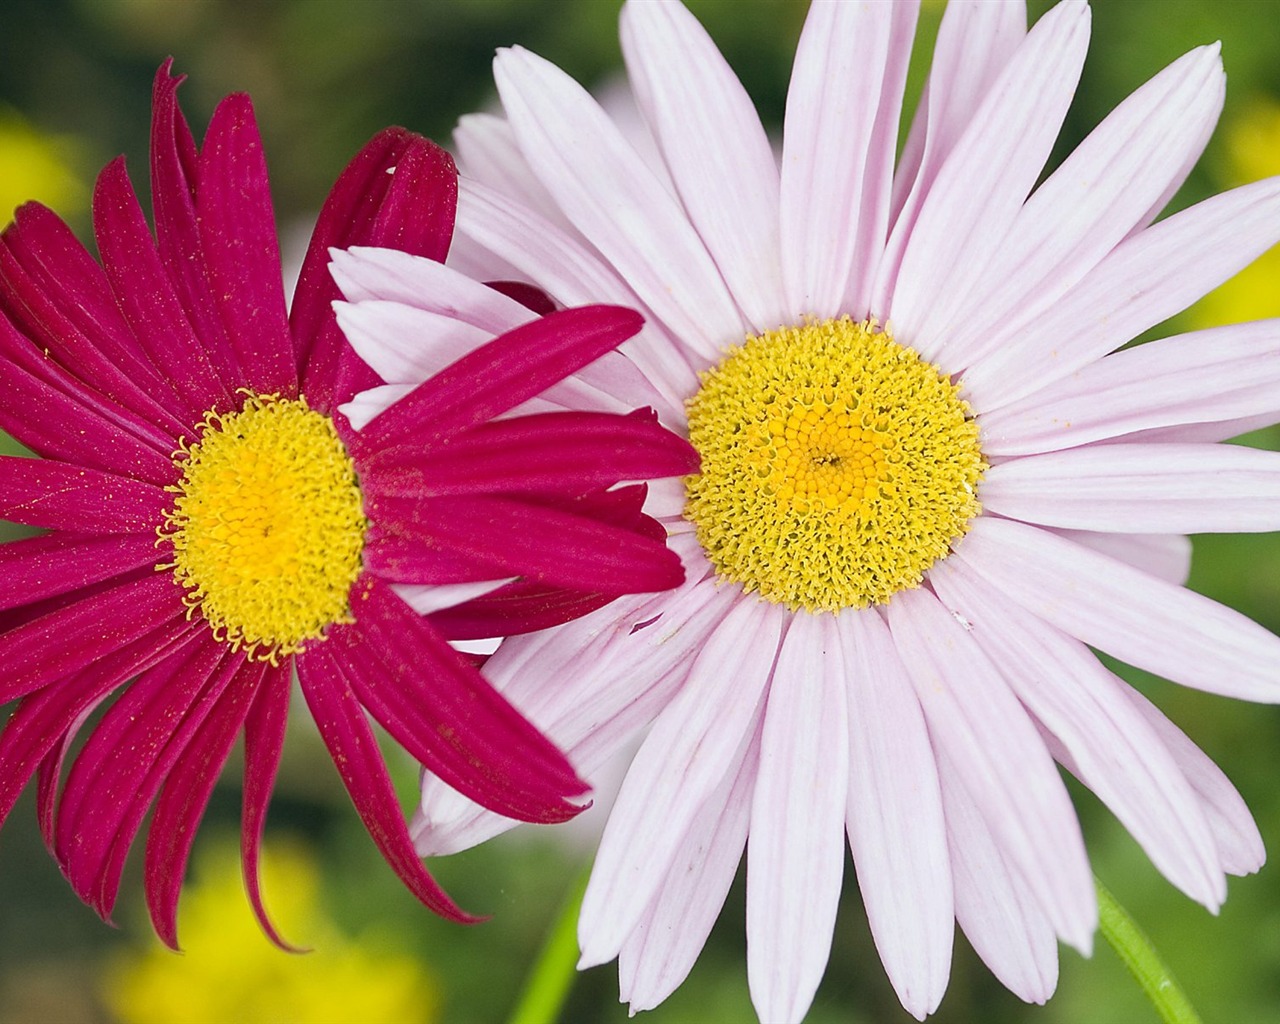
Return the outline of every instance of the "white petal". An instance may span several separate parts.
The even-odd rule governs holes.
[[[779,177],[772,147],[751,101],[740,82],[696,18],[677,2],[646,2],[625,4],[620,21],[622,45],[633,89],[658,142],[684,207],[715,261],[737,304],[757,332],[773,329],[789,319],[781,282],[778,212]]]
[[[412,391],[416,385],[412,384],[380,385],[356,394],[351,401],[338,407],[338,411],[347,417],[353,429],[360,431],[375,417]]]
[[[975,520],[951,557],[962,559],[986,582],[1035,615],[1072,636],[1127,663],[1188,686],[1249,700],[1280,703],[1280,639],[1244,616],[1213,601],[1048,532],[1029,525],[983,516]]]
[[[1034,192],[1016,216],[1007,236],[973,291],[956,306],[948,325],[946,349],[950,367],[962,367],[987,350],[992,326],[1026,322],[1053,303],[1131,232],[1160,198],[1220,115],[1226,83],[1217,44],[1192,51],[1157,75],[1120,104]]]
[[[1126,684],[1121,690],[1159,735],[1202,802],[1202,807],[1209,820],[1223,869],[1232,875],[1247,875],[1255,872],[1264,864],[1266,857],[1262,838],[1244,800],[1226,776],[1206,754],[1144,696]]]
[[[928,78],[895,175],[891,206],[892,229],[880,264],[869,307],[874,312],[887,310],[895,285],[904,247],[938,172],[991,87],[1026,34],[1026,9],[1023,0],[952,0],[946,6],[940,26]]]
[[[1004,854],[1036,896],[1059,936],[1087,954],[1096,922],[1094,890],[1076,815],[1058,772],[1040,736],[998,670],[961,622],[926,590],[900,591],[887,606],[889,624],[900,656],[917,691],[936,751],[946,753]]]
[[[897,121],[911,32],[916,13],[916,4],[814,3],[810,9],[796,52],[786,108],[781,176],[781,219],[783,271],[791,316],[833,317],[847,311],[844,305],[852,281],[867,278],[883,244],[889,187],[884,160],[896,146]]]
[[[983,452],[993,455],[1014,455],[1056,450],[1143,431],[1186,424],[1223,423],[1221,439],[1241,433],[1228,422],[1258,415],[1273,423],[1280,408],[1280,320],[1266,320],[1195,332],[1159,340],[1114,352],[1028,397],[980,416]]]
[[[594,100],[579,84],[550,63],[518,47],[500,51],[495,61],[494,77],[512,128],[531,166],[568,218],[613,265],[664,325],[705,358],[716,359],[724,345],[741,339],[742,320],[711,257],[677,201],[656,178]]]
[[[515,266],[527,279],[536,283],[564,305],[573,306],[602,302],[631,307],[647,313],[641,300],[616,274],[580,242],[520,205],[465,179],[460,182],[457,230]],[[658,414],[670,425],[684,424],[684,401],[698,389],[698,378],[688,360],[691,353],[648,316],[641,332],[622,347],[664,398]]]
[[[752,805],[747,867],[747,967],[751,998],[760,1020],[780,1023],[800,1020],[809,1008],[829,957],[843,871],[848,759],[844,669],[833,616],[797,613],[784,639],[769,692],[762,733],[759,771]]]
[[[1177,585],[1185,584],[1190,574],[1192,547],[1189,536],[1174,535],[1117,534],[1067,530],[1053,530],[1052,532],[1133,566],[1145,572]]]
[[[981,482],[979,496],[985,510],[1004,517],[1049,526],[1102,532],[1169,533],[1255,532],[1280,530],[1280,453],[1234,445],[1106,444],[1011,459],[989,468]]]
[[[504,118],[486,112],[461,116],[453,134],[460,172],[494,190],[507,195],[534,210],[563,230],[573,230],[572,226],[532,170],[520,149],[510,125]]]
[[[491,333],[451,317],[410,307],[400,303],[371,300],[355,304],[343,302],[334,303],[339,326],[357,353],[384,381],[394,384],[417,384],[434,375],[461,356],[472,351],[494,338]]]
[[[1157,223],[1121,243],[1058,302],[1030,323],[997,328],[990,341],[991,354],[973,363],[964,373],[964,384],[974,408],[984,413],[1017,401],[1081,369],[1183,309],[1238,272],[1280,240],[1280,176],[1219,194]]]
[[[932,361],[945,355],[947,332],[966,293],[975,286],[1004,239],[1044,167],[1073,96],[1088,46],[1090,14],[1086,4],[1063,0],[1032,28],[990,91],[938,175],[907,241],[888,316],[901,339]]]
[[[632,1014],[657,1006],[681,984],[695,963],[720,912],[733,881],[746,844],[759,750],[759,728],[739,757],[740,764],[704,806],[683,838],[679,854],[668,870],[639,926],[631,933],[619,954],[620,999],[629,1003]]]
[[[606,826],[580,912],[583,964],[588,966],[612,960],[636,925],[680,849],[683,836],[707,800],[737,764],[773,668],[787,615],[783,608],[748,598],[738,603],[705,641],[695,658],[681,688],[658,717],[632,763]]]
[[[850,762],[846,828],[871,931],[885,968],[904,1007],[920,1020],[937,1008],[948,983],[954,927],[954,899],[937,769],[922,711],[883,620],[876,612],[848,609],[837,618],[848,682]]]
[[[953,766],[944,759],[941,779],[953,869],[957,919],[971,945],[997,978],[1018,997],[1028,1002],[1043,1004],[1054,992],[1058,978],[1057,944],[1054,929],[1028,888],[1004,856]]]
[[[959,560],[950,560],[931,569],[930,578],[944,603],[970,620],[978,642],[1000,666],[1011,688],[1049,734],[1050,748],[1058,759],[1107,804],[1170,881],[1214,912],[1226,897],[1226,885],[1210,830],[1197,798],[1160,737],[1124,696],[1124,686],[1085,646],[1029,615],[977,580]]]

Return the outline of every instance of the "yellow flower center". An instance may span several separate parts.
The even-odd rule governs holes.
[[[920,585],[925,571],[947,551],[981,509],[974,491],[986,467],[978,442],[978,428],[948,377],[873,322],[856,323],[846,318],[777,329],[748,339],[702,376],[702,386],[688,404],[690,439],[701,456],[701,474],[688,478],[685,514],[718,574],[773,602],[817,612],[884,603],[901,590]]]
[[[221,640],[259,660],[276,661],[280,656],[299,652],[307,640],[321,640],[330,624],[352,621],[347,593],[359,574],[366,526],[355,470],[330,418],[311,410],[305,401],[249,394],[241,411],[227,414],[210,411],[199,426],[199,439],[174,455],[183,479],[170,489],[178,496],[158,533],[173,548],[173,561],[164,565],[186,589],[184,600],[191,615],[198,609]]]

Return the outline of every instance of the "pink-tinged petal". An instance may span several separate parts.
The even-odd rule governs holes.
[[[1026,34],[1026,9],[1023,0],[993,3],[983,0],[952,0],[946,6],[940,26],[928,78],[893,181],[890,211],[892,228],[880,263],[870,301],[871,311],[888,309],[905,246],[915,225],[919,212],[943,165],[997,78],[1004,70]]]
[[[736,340],[743,333],[742,320],[713,260],[680,204],[651,171],[592,97],[579,84],[550,63],[519,47],[500,50],[494,66],[495,81],[509,120],[527,160],[565,214],[618,271],[663,324],[706,359],[717,359],[726,341]]]
[[[1253,431],[1273,426],[1277,420],[1274,402],[1269,411],[1244,418],[1211,422],[1189,423],[1138,431],[1126,436],[1126,440],[1136,443],[1215,443],[1235,438]]]
[[[1192,545],[1189,537],[1180,535],[1158,535],[1093,533],[1085,531],[1053,530],[1058,535],[1131,565],[1140,570],[1177,585],[1184,585],[1190,576]]]
[[[57,532],[0,544],[0,610],[19,607],[51,597],[67,594],[157,562],[154,534],[105,535],[101,536]]]
[[[1206,754],[1144,696],[1126,684],[1121,683],[1122,692],[1159,736],[1193,789],[1209,822],[1222,868],[1229,874],[1244,875],[1254,873],[1264,864],[1266,856],[1262,838],[1244,800],[1226,776]]]
[[[749,96],[698,20],[677,2],[625,4],[620,17],[621,42],[631,85],[659,146],[689,220],[696,229],[743,314],[756,332],[767,331],[793,319],[782,288],[779,227],[779,174],[774,152]]]
[[[79,671],[175,619],[186,619],[180,590],[169,573],[147,573],[70,602],[31,621],[0,634],[0,663],[6,667],[0,689],[0,704],[18,698],[60,678]]]
[[[899,592],[888,606],[888,619],[896,646],[922,706],[936,752],[950,760],[1005,856],[1029,887],[1060,936],[1087,956],[1097,921],[1093,884],[1076,814],[1044,742],[998,669],[963,625],[930,592],[920,589]]]
[[[10,715],[0,735],[0,823],[4,820],[42,760],[82,723],[84,715],[104,698],[131,678],[160,661],[193,635],[194,627],[180,615],[153,628],[133,641],[107,653],[95,660],[87,671],[62,678],[24,697]],[[47,842],[51,844],[51,831],[42,826]]]
[[[601,522],[573,512],[513,499],[488,497],[434,497],[419,503],[373,495],[366,496],[366,511],[375,524],[363,556],[369,570],[396,582],[441,583],[519,576],[545,584],[617,594],[666,590],[680,583],[684,575],[677,557],[660,543],[636,534],[632,529]],[[461,562],[471,567],[465,579],[447,578]]]
[[[288,952],[304,951],[284,940],[270,918],[263,901],[259,868],[261,847],[266,817],[283,748],[288,716],[293,671],[292,662],[287,660],[276,666],[268,666],[245,720],[244,786],[242,804],[241,854],[245,889],[258,924],[274,945]]]
[[[516,708],[568,755],[580,775],[589,781],[636,733],[650,722],[682,684],[695,657],[719,625],[740,592],[703,583],[689,584],[671,594],[621,600],[558,629],[505,640],[485,666],[485,676]],[[424,779],[422,804],[412,830],[420,852],[431,855],[457,852],[509,829],[515,821],[487,813],[429,777]],[[567,675],[562,670],[567,657],[581,669]]]
[[[477,426],[516,406],[632,337],[644,322],[636,312],[616,307],[596,306],[564,310],[521,326],[449,365],[363,429],[358,436],[354,453],[358,461],[362,454],[404,439],[436,445],[462,430]]]
[[[182,750],[167,777],[158,798],[148,834],[144,860],[144,884],[149,912],[157,936],[170,948],[178,950],[176,918],[179,897],[195,835],[207,804],[265,674],[266,663],[237,659],[239,665]]]
[[[164,512],[173,505],[172,497],[159,487],[137,480],[67,463],[17,456],[0,456],[0,518],[27,525],[51,529],[103,534],[148,533],[154,543],[156,529],[163,521]]]
[[[976,361],[965,371],[966,396],[981,413],[1013,403],[1083,368],[1153,326],[1179,312],[1242,269],[1280,240],[1280,177],[1276,177],[1248,185],[1212,197],[1151,226],[1119,245],[1052,307],[1029,323],[996,326],[990,341],[991,354]]]
[[[109,163],[99,176],[93,198],[94,233],[103,264],[120,308],[148,358],[165,378],[187,422],[196,422],[210,409],[239,407],[234,397],[235,379],[219,366],[217,341],[198,334],[182,305],[161,259],[125,170],[123,157]]]
[[[871,931],[885,969],[905,1009],[921,1021],[938,1007],[949,980],[955,911],[938,772],[923,713],[882,617],[871,611],[844,610],[836,620],[847,680],[849,747],[849,774],[846,822],[850,846]]]
[[[183,749],[208,711],[208,707],[230,679],[241,658],[227,659],[230,650],[207,634],[201,639],[140,676],[107,711],[76,759],[67,779],[57,817],[54,852],[75,894],[107,919],[114,905],[127,853],[151,804]],[[204,700],[205,689],[212,691],[210,699]]]
[[[367,368],[354,358],[333,317],[330,306],[340,293],[327,271],[328,253],[335,247],[358,245],[386,246],[434,261],[443,261],[449,250],[456,212],[457,178],[452,159],[434,143],[399,128],[389,128],[375,136],[355,157],[336,182],[321,211],[299,276],[290,322],[304,375],[303,387],[315,407],[327,412],[376,382]]]
[[[414,896],[438,915],[461,924],[478,920],[460,909],[435,882],[418,859],[374,735],[344,673],[321,644],[297,660],[298,675],[305,699],[353,803],[381,855]]]
[[[906,243],[890,307],[881,314],[893,322],[897,335],[931,361],[945,355],[949,328],[968,291],[984,276],[1042,171],[1063,122],[1083,66],[1089,40],[1090,12],[1085,3],[1065,0],[1040,19],[1014,53],[938,173]]]
[[[336,303],[336,320],[356,354],[384,381],[391,383],[417,384],[433,376],[461,356],[471,353],[493,339],[494,333],[475,326],[445,312],[425,310],[393,301],[368,300],[353,304]]]
[[[407,395],[414,389],[415,385],[385,385],[361,392],[350,401],[341,405],[337,411],[345,417],[353,430],[360,431],[371,421]]]
[[[1274,422],[1280,405],[1280,320],[1266,320],[1198,331],[1117,351],[1022,399],[980,416],[984,452],[993,455],[1016,455],[1064,449],[1132,433],[1190,424],[1223,423],[1223,435],[1203,440],[1221,440],[1239,433],[1229,421],[1259,415],[1268,423]]]
[[[956,918],[971,945],[995,976],[1018,997],[1030,1003],[1044,1004],[1054,992],[1058,979],[1057,938],[1052,924],[990,830],[973,798],[967,793],[956,768],[943,757],[941,780],[955,888]]]
[[[103,271],[56,216],[37,204],[28,202],[15,213],[15,220],[4,232],[0,252],[0,303],[22,331],[33,338],[36,348],[57,360],[70,374],[145,421],[172,444],[183,431],[184,423],[158,400],[169,390],[152,365],[136,356],[137,344],[118,310]]]
[[[751,740],[737,756],[738,763],[708,800],[683,837],[677,856],[662,879],[640,924],[631,932],[618,955],[620,1000],[629,1003],[632,1014],[656,1007],[684,981],[700,954],[730,890],[746,844],[759,752],[759,726],[754,726]]]
[[[981,516],[951,556],[963,560],[977,576],[1050,625],[1120,660],[1176,682],[1223,695],[1269,703],[1280,702],[1280,639],[1244,616],[1209,599],[1065,539],[1029,525]]]
[[[684,685],[659,716],[631,764],[604,831],[578,921],[584,965],[602,963],[616,956],[658,892],[663,878],[682,855],[684,837],[716,790],[731,776],[750,737],[778,652],[788,615],[782,607],[748,600],[734,608],[706,641],[689,670]]]
[[[865,316],[869,282],[884,244],[888,217],[891,161],[895,150],[903,86],[918,5],[910,2],[890,4],[812,4],[798,44],[786,104],[780,190],[780,232],[788,321],[807,314],[823,318],[850,312],[857,317]],[[850,296],[859,304],[852,309],[845,305]]]
[[[503,117],[485,113],[462,115],[453,133],[453,142],[461,174],[514,199],[555,223],[562,231],[575,231],[550,194],[537,178],[521,151],[510,125]]]
[[[452,608],[470,601],[503,587],[510,580],[498,579],[461,584],[421,585],[394,585],[392,590],[419,615],[427,615]]]
[[[186,76],[171,76],[173,60],[169,59],[160,66],[153,82],[150,165],[151,177],[151,204],[155,222],[156,240],[162,267],[156,279],[166,290],[165,306],[170,304],[169,292],[176,298],[184,330],[191,331],[201,342],[214,374],[232,391],[244,377],[243,370],[237,363],[219,318],[202,255],[196,198],[199,176],[199,155],[191,130],[177,102],[176,92]],[[200,409],[201,413],[212,406],[208,402]]]
[[[747,876],[747,969],[752,1002],[761,1021],[798,1021],[807,1013],[829,957],[844,865],[844,831],[849,767],[845,669],[834,616],[801,613],[792,616],[773,670],[761,734],[759,767],[751,811]]]
[[[587,791],[563,755],[490,686],[464,656],[455,651],[427,620],[419,616],[385,585],[368,576],[352,590],[356,627],[334,630],[332,655],[362,704],[414,758],[454,788],[492,810],[524,820],[546,823],[565,821],[582,809],[567,800]]]
[[[488,423],[455,437],[447,448],[423,452],[411,446],[390,447],[372,455],[361,464],[361,481],[364,492],[426,497],[494,493],[580,494],[621,481],[683,475],[698,472],[698,452],[685,440],[659,426],[651,411],[625,417],[587,412],[547,413]]]
[[[39,455],[125,474],[165,485],[175,481],[178,475],[172,460],[174,442],[157,429],[74,378],[19,333],[0,314],[0,427]]]
[[[640,299],[614,270],[577,240],[538,215],[474,182],[462,181],[460,189],[458,231],[510,263],[526,278],[536,283],[566,307],[602,301],[646,311]],[[686,347],[680,339],[646,316],[646,324],[624,350],[663,397],[662,405],[640,398],[630,404],[657,404],[665,423],[684,423],[683,401],[699,387],[691,359],[704,366],[709,360]]]
[[[1226,895],[1226,886],[1209,827],[1195,795],[1162,740],[1123,695],[1124,685],[1083,645],[1039,621],[980,582],[959,562],[953,559],[931,570],[931,581],[947,606],[967,619],[980,646],[998,663],[1009,667],[1004,676],[1021,701],[1047,732],[1052,754],[1101,798],[1133,835],[1162,873],[1185,893],[1215,911]]]
[[[1000,516],[1048,526],[1106,532],[1206,533],[1217,532],[1259,532],[1280,529],[1280,453],[1232,445],[1106,444],[1011,459],[989,468],[981,482],[980,497],[985,509]]]
[[[240,384],[259,394],[280,394],[291,398],[297,391],[297,371],[286,313],[279,246],[262,144],[250,99],[246,94],[234,94],[221,101],[212,116],[200,155],[197,208],[202,253],[216,307],[236,359],[245,372]]]
[[[961,300],[947,326],[946,353],[951,366],[966,366],[976,354],[984,354],[992,325],[1017,320],[1024,322],[1052,305],[1142,221],[1218,119],[1225,93],[1225,78],[1217,44],[1191,51],[1141,87],[1112,112],[1037,190],[1017,215],[1007,237],[974,289]]]

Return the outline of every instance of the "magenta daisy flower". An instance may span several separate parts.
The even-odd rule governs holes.
[[[2,701],[20,700],[0,735],[0,821],[34,774],[42,833],[76,893],[105,918],[111,913],[128,850],[154,803],[145,856],[145,893],[157,933],[174,946],[176,904],[195,830],[234,741],[244,735],[243,857],[248,895],[265,931],[279,943],[261,902],[257,867],[262,829],[281,752],[295,667],[302,692],[353,802],[383,856],[418,899],[445,917],[467,920],[417,859],[367,714],[430,772],[496,812],[542,823],[567,819],[585,787],[562,755],[489,686],[447,639],[558,623],[623,593],[669,588],[683,579],[679,561],[663,544],[663,529],[640,512],[645,487],[616,483],[691,471],[697,456],[644,410],[630,416],[554,411],[506,417],[638,331],[639,314],[602,305],[539,318],[444,368],[356,433],[336,407],[373,379],[345,342],[329,307],[338,293],[327,272],[328,247],[366,241],[441,260],[451,243],[457,178],[448,154],[399,128],[376,135],[343,173],[325,204],[288,314],[261,143],[248,96],[222,101],[199,149],[178,106],[169,61],[155,78],[151,160],[154,240],[120,159],[99,176],[92,208],[100,266],[51,212],[32,203],[19,210],[0,248],[0,425],[43,458],[5,458],[0,473],[0,516],[48,531],[0,548]],[[61,782],[66,752],[88,719],[124,686],[99,718]]]
[[[1184,588],[1191,532],[1280,528],[1280,455],[1217,442],[1279,416],[1280,323],[1243,324],[1115,351],[1215,287],[1280,239],[1280,180],[1257,182],[1152,223],[1200,154],[1220,111],[1225,83],[1216,46],[1191,51],[1130,96],[1052,173],[1040,181],[1076,86],[1089,39],[1089,7],[1066,0],[1028,31],[1021,3],[952,2],[941,25],[928,87],[900,159],[894,153],[917,6],[910,3],[814,3],[796,54],[779,161],[743,88],[697,21],[677,2],[627,3],[621,33],[632,90],[659,153],[647,159],[578,84],[521,48],[500,53],[495,74],[507,118],[467,118],[457,136],[464,171],[458,219],[468,261],[520,276],[561,302],[616,301],[644,311],[647,326],[622,349],[642,382],[615,380],[614,401],[650,403],[700,451],[700,475],[655,488],[647,508],[665,523],[689,577],[674,593],[623,600],[575,623],[505,642],[484,673],[568,752],[587,778],[649,726],[612,810],[579,917],[583,966],[618,958],[622,995],[635,1011],[659,1004],[691,970],[746,850],[747,976],[762,1021],[803,1017],[827,964],[848,842],[875,942],[903,1005],[920,1019],[937,1007],[947,984],[955,921],[997,976],[1023,999],[1045,1001],[1057,982],[1057,938],[1088,952],[1097,919],[1094,892],[1078,822],[1055,760],[1107,803],[1174,885],[1212,909],[1226,897],[1225,875],[1253,872],[1264,858],[1257,830],[1233,786],[1179,730],[1096,658],[1090,647],[1179,683],[1247,700],[1280,700],[1280,640],[1247,619]],[[448,270],[404,255],[361,252],[340,262],[353,344],[383,373],[395,366],[397,323],[370,295],[448,316],[435,295]],[[459,850],[510,825],[428,779],[415,831],[420,853]]]

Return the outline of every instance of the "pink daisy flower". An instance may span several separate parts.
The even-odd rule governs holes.
[[[0,735],[0,821],[34,774],[42,834],[76,893],[105,918],[112,912],[127,854],[151,805],[155,806],[145,851],[145,893],[157,933],[176,946],[176,905],[193,837],[219,772],[240,733],[246,742],[242,848],[248,895],[264,930],[279,943],[258,891],[258,848],[285,732],[293,672],[355,806],[383,856],[419,901],[450,919],[469,919],[431,879],[415,852],[366,713],[432,773],[492,810],[541,823],[568,819],[585,787],[564,757],[492,689],[447,639],[558,623],[623,593],[672,587],[684,576],[658,525],[641,513],[644,486],[614,484],[695,469],[693,450],[644,411],[628,417],[564,411],[505,417],[635,333],[642,319],[632,311],[600,306],[550,314],[454,362],[356,433],[336,409],[371,378],[336,327],[327,249],[358,242],[390,245],[430,260],[445,258],[454,222],[457,177],[450,157],[429,141],[394,128],[377,135],[348,166],[325,204],[288,314],[261,142],[248,96],[234,94],[219,105],[199,150],[179,108],[168,61],[155,78],[151,160],[154,240],[120,159],[104,169],[92,206],[100,266],[51,212],[32,203],[19,210],[0,247],[0,426],[44,458],[4,458],[0,473],[0,516],[47,532],[0,547],[0,701],[20,700]],[[61,782],[64,756],[87,719],[124,686],[99,719]]]
[[[1028,31],[1022,3],[952,2],[943,19],[928,85],[900,160],[895,152],[916,3],[814,3],[792,70],[780,161],[741,85],[697,21],[677,2],[627,3],[621,37],[632,89],[657,150],[645,157],[575,81],[521,48],[501,52],[494,67],[506,118],[470,117],[459,127],[461,256],[533,283],[560,302],[615,301],[644,311],[646,327],[621,349],[642,380],[609,392],[614,402],[651,404],[700,451],[700,475],[654,488],[646,508],[665,524],[688,577],[673,593],[625,599],[571,624],[504,642],[484,673],[591,777],[647,728],[605,829],[579,920],[583,967],[618,958],[622,997],[636,1011],[659,1004],[691,970],[746,850],[747,969],[752,998],[762,1021],[798,1020],[808,1009],[828,959],[848,843],[876,945],[903,1006],[920,1019],[937,1007],[947,985],[955,922],[997,976],[1024,1000],[1045,1001],[1056,986],[1058,938],[1088,953],[1097,915],[1086,850],[1058,764],[1098,793],[1174,885],[1213,910],[1226,897],[1225,875],[1254,872],[1264,859],[1259,835],[1238,794],[1218,769],[1146,699],[1102,665],[1089,647],[1184,685],[1258,702],[1280,700],[1280,640],[1244,617],[1184,588],[1192,533],[1280,528],[1280,454],[1215,443],[1280,417],[1280,323],[1247,323],[1116,350],[1213,289],[1280,239],[1280,179],[1256,182],[1152,223],[1199,156],[1220,112],[1225,83],[1216,46],[1189,52],[1125,100],[1052,174],[1040,179],[1077,84],[1089,40],[1088,5],[1066,0]],[[450,270],[400,254],[356,251],[337,264],[353,344],[383,374],[397,366],[398,318],[455,316],[474,324],[495,301],[476,290],[452,311],[439,298]],[[429,779],[414,829],[420,853],[460,850],[511,825]]]

